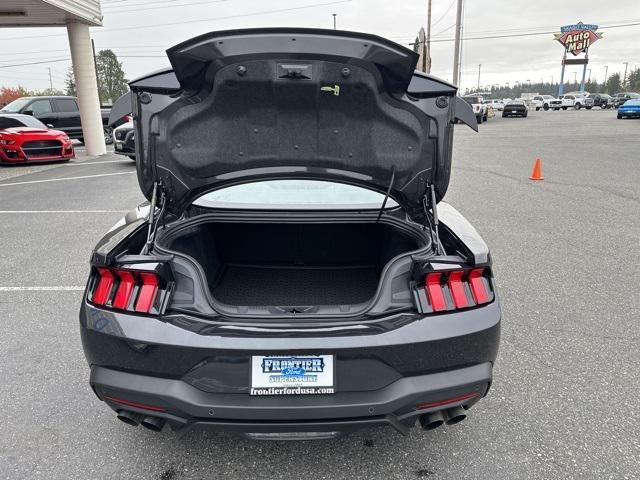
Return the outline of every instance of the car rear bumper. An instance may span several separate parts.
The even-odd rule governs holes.
[[[98,396],[113,409],[165,418],[173,428],[182,431],[198,426],[249,433],[312,431],[337,432],[355,430],[372,425],[390,425],[404,434],[414,423],[417,417],[435,410],[447,410],[458,405],[468,408],[485,395],[492,380],[492,367],[498,352],[501,314],[498,298],[484,307],[440,314],[397,314],[375,321],[361,319],[343,323],[334,322],[323,328],[262,323],[260,327],[237,321],[201,324],[193,317],[176,316],[160,319],[100,309],[84,301],[80,314],[80,329],[85,355],[91,368],[90,382]],[[334,355],[335,393],[328,395],[298,395],[250,396],[251,358],[257,355],[321,355]],[[146,405],[162,409],[149,411],[134,405]],[[418,410],[417,404],[433,404]]]
[[[318,395],[257,397],[244,394],[227,394],[204,392],[180,380],[144,376],[95,366],[91,370],[90,382],[96,394],[115,411],[125,410],[144,415],[163,418],[178,432],[183,433],[195,427],[207,427],[219,430],[241,433],[308,432],[342,433],[379,425],[389,426],[406,435],[418,416],[434,411],[445,410],[458,406],[468,409],[487,393],[492,377],[492,364],[487,362],[478,365],[437,373],[402,378],[379,390],[371,392],[338,392],[332,395]],[[424,404],[424,408],[416,408],[420,404]]]

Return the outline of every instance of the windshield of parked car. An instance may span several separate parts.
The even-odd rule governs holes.
[[[33,99],[29,98],[20,98],[11,102],[2,108],[0,111],[7,112],[15,113],[20,112],[25,105]]]
[[[309,180],[266,180],[245,184],[235,185],[217,190],[203,195],[194,201],[194,205],[202,207],[235,209],[239,208],[256,209],[291,209],[310,210],[339,209],[343,210],[354,209],[379,209],[384,201],[384,194],[356,186],[325,181]],[[386,208],[393,208],[398,206],[397,202],[390,198],[386,202]]]
[[[507,103],[509,104],[506,105],[524,105],[525,103],[524,101],[520,100],[513,100]]]
[[[627,100],[624,104],[624,106],[640,106],[640,99],[630,99],[632,100]]]
[[[26,116],[14,117],[4,116],[0,116],[0,130],[10,128],[14,128],[25,127],[47,129],[46,125],[45,125],[36,118],[24,115]]]
[[[552,99],[555,98],[551,95],[542,95],[542,98],[547,99]]]

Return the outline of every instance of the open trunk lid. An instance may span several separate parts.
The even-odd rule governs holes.
[[[456,88],[433,77],[414,73],[418,55],[406,48],[376,36],[342,31],[301,29],[251,29],[215,32],[194,38],[169,49],[167,53],[173,69],[148,76],[131,83],[132,103],[137,129],[136,144],[139,182],[145,195],[150,199],[156,182],[160,185],[168,210],[178,213],[204,192],[230,185],[268,178],[316,178],[358,185],[388,193],[411,213],[422,214],[425,195],[430,185],[434,186],[437,201],[446,193],[450,174],[453,120],[457,118],[475,128],[475,118],[467,105],[456,97]]]

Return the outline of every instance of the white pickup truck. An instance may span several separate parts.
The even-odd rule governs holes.
[[[472,108],[477,120],[477,123],[480,124],[484,121],[488,121],[488,108],[487,104],[483,103],[483,97],[476,95],[467,95],[462,97],[463,100],[469,104]]]
[[[593,106],[593,98],[589,98],[587,92],[582,94],[570,94],[562,95],[558,98],[562,100],[561,108],[564,110],[571,108],[578,110],[584,107],[587,109],[591,109]]]

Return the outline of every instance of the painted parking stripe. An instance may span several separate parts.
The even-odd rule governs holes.
[[[121,160],[99,161],[93,162],[89,160],[87,161],[73,161],[65,164],[65,166],[72,166],[87,165],[108,164],[119,163],[131,165],[133,164],[131,160]]]
[[[20,185],[33,184],[52,182],[71,180],[77,180],[82,179],[102,177],[120,175],[129,175],[137,173],[132,171],[130,172],[121,172],[101,174],[92,175],[88,175],[68,177],[49,179],[28,181],[7,183],[0,184],[0,187]]]
[[[82,213],[87,213],[91,214],[96,213],[118,213],[122,214],[128,212],[128,210],[0,210],[0,214],[60,214],[69,213],[73,214]]]
[[[84,291],[85,287],[83,286],[21,286],[0,286],[0,292],[9,292],[32,291]]]

